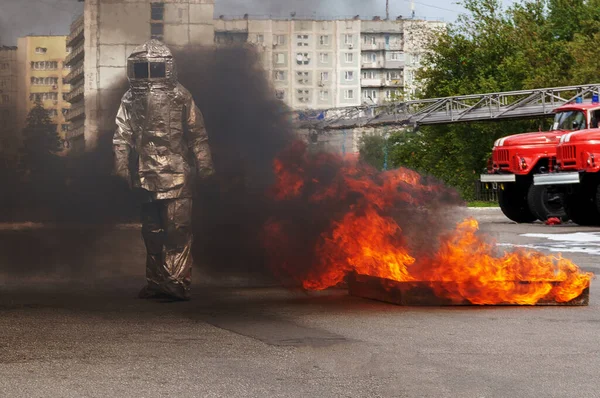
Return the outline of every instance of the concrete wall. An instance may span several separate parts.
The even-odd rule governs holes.
[[[86,148],[90,149],[95,147],[99,133],[106,133],[114,128],[114,100],[120,94],[119,84],[126,76],[126,60],[135,47],[151,39],[151,0],[86,0],[84,11],[85,37],[85,99],[86,115],[85,134]],[[188,45],[212,45],[214,38],[214,25],[213,20],[214,0],[162,0],[165,4],[163,21],[164,31],[164,42],[171,47],[180,47]]]

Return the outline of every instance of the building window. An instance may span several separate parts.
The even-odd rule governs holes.
[[[320,79],[322,82],[329,81],[329,72],[321,72],[320,77]]]
[[[62,111],[63,116],[65,116],[69,113],[69,109],[67,108],[63,108]]]
[[[353,43],[353,35],[351,34],[344,34],[344,43],[347,45],[352,45]]]
[[[352,71],[345,71],[345,80],[348,81],[353,81],[354,79],[354,72]]]
[[[297,72],[297,80],[298,84],[304,85],[308,85],[309,83],[309,72]]]
[[[61,125],[61,129],[64,133],[65,132],[69,131],[69,124],[63,124]]]
[[[163,40],[164,34],[164,27],[163,23],[151,23],[151,38],[154,39],[159,40]]]
[[[362,57],[363,58],[363,62],[368,63],[375,63],[377,60],[377,55],[374,53],[364,53]]]
[[[308,90],[297,90],[297,95],[298,101],[304,103],[308,103],[310,100],[310,91]]]
[[[164,19],[164,3],[160,2],[156,3],[151,3],[151,20],[154,21],[163,21]]]
[[[31,77],[31,81],[30,79],[32,85],[54,85],[54,86],[58,84],[58,78],[54,77],[49,77],[45,78],[39,77]]]
[[[259,44],[263,44],[264,42],[264,35],[262,34],[257,34],[256,38],[256,42]]]
[[[275,74],[275,80],[277,81],[281,81],[285,80],[285,72],[283,71],[276,71]]]
[[[0,88],[6,88],[7,86],[7,81],[3,79],[4,80],[0,80]]]
[[[329,46],[329,36],[327,35],[321,35],[320,38],[320,45],[325,46]]]
[[[8,104],[10,99],[9,96],[10,95],[5,94],[4,93],[1,97],[2,104]]]
[[[9,68],[9,64],[7,63],[0,63],[0,68],[1,70],[5,70]]]
[[[276,90],[275,95],[277,99],[282,100],[285,98],[285,91],[283,90]]]
[[[31,68],[35,70],[54,70],[58,69],[58,62],[56,61],[41,61],[37,62],[31,62]]]
[[[352,63],[354,58],[354,54],[352,53],[345,53],[345,62],[348,63]]]
[[[374,101],[377,100],[378,93],[377,90],[364,90],[363,92],[363,96],[365,100],[369,100],[369,99]]]
[[[401,75],[400,72],[396,71],[391,71],[393,72],[387,72],[386,75],[387,80],[397,80],[401,79]]]
[[[386,93],[386,99],[394,99],[400,97],[400,90],[386,90],[385,95]]]
[[[389,52],[388,55],[388,60],[393,61],[402,61],[403,59],[403,53],[399,52]]]
[[[329,54],[327,53],[320,53],[320,62],[324,64],[330,63],[329,62]]]
[[[319,95],[320,100],[325,101],[329,99],[329,91],[327,90],[320,90]]]
[[[296,56],[297,64],[300,65],[308,65],[310,62],[310,57],[308,53],[297,53],[297,58]]]
[[[48,116],[51,117],[55,117],[59,114],[58,113],[56,109],[52,109],[48,110]]]
[[[58,100],[58,93],[54,92],[46,92],[44,93],[34,93],[30,94],[30,100],[33,101],[39,100],[41,101],[50,100],[54,100],[54,101]]]
[[[309,36],[307,35],[297,35],[297,46],[300,47],[305,46],[309,46]]]
[[[364,71],[362,74],[363,79],[375,79],[375,72],[373,71]]]
[[[366,45],[370,45],[368,44],[375,45],[376,43],[376,36],[372,36],[367,35],[363,36],[363,43]]]
[[[354,99],[354,90],[345,90],[344,93],[344,98],[348,100],[349,99]]]
[[[279,64],[285,64],[285,54],[281,53],[277,53],[279,54],[276,54],[276,63]]]
[[[275,40],[274,40],[276,45],[285,45],[286,43],[286,36],[284,35],[275,35]]]
[[[35,53],[38,54],[46,54],[47,52],[47,48],[42,47],[38,47],[35,49]]]

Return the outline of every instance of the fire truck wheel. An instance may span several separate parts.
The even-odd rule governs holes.
[[[544,222],[552,217],[557,217],[564,221],[568,218],[565,211],[563,203],[563,194],[551,186],[539,186],[531,185],[529,188],[527,198],[529,208],[532,214],[540,221]]]
[[[534,222],[537,218],[530,210],[527,201],[527,187],[517,184],[505,184],[504,189],[499,191],[499,204],[502,211],[507,218],[518,223],[529,223]]]
[[[597,207],[597,196],[596,189],[590,189],[584,186],[570,193],[565,194],[564,199],[565,210],[569,218],[575,223],[584,226],[591,226],[600,225],[600,213]]]

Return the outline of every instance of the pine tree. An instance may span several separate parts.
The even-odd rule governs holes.
[[[43,170],[52,165],[57,153],[61,150],[61,142],[56,125],[52,123],[48,112],[43,106],[40,100],[37,99],[34,106],[29,113],[27,119],[27,124],[23,131],[23,143],[22,154],[23,168],[32,173]]]

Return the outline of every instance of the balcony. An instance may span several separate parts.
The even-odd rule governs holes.
[[[65,137],[67,140],[71,140],[81,136],[84,135],[84,126],[83,124],[78,127],[73,128],[73,127],[66,132]]]
[[[84,78],[84,66],[83,62],[79,62],[76,66],[73,67],[69,73],[65,78],[66,83],[74,85],[75,84]]]
[[[82,14],[71,26],[71,32],[67,38],[66,43],[67,47],[73,47],[77,44],[84,39],[84,18]]]
[[[403,79],[393,79],[389,80],[385,79],[382,82],[382,86],[385,87],[402,87],[404,86]]]
[[[77,103],[69,109],[68,113],[65,116],[65,120],[71,122],[72,122],[79,119],[83,117],[85,117],[85,103],[82,101]]]
[[[70,65],[74,65],[84,57],[84,46],[80,46],[73,49],[70,54],[68,54],[64,61],[64,64]]]
[[[386,60],[384,64],[384,68],[389,69],[400,69],[404,68],[405,64],[405,61],[403,60]]]
[[[372,61],[367,62],[363,61],[361,63],[361,68],[364,69],[383,69],[385,65],[386,64],[382,61],[370,62]]]
[[[382,42],[378,42],[374,44],[370,42],[365,44],[364,41],[361,44],[361,50],[364,51],[403,51],[404,45],[404,41],[391,41],[388,43]]]
[[[70,92],[65,94],[65,100],[73,104],[77,102],[83,98],[84,94],[84,85],[82,80],[80,83],[73,87],[72,87]]]
[[[361,86],[364,87],[380,87],[384,84],[383,83],[382,79],[378,78],[362,78],[361,81]]]

